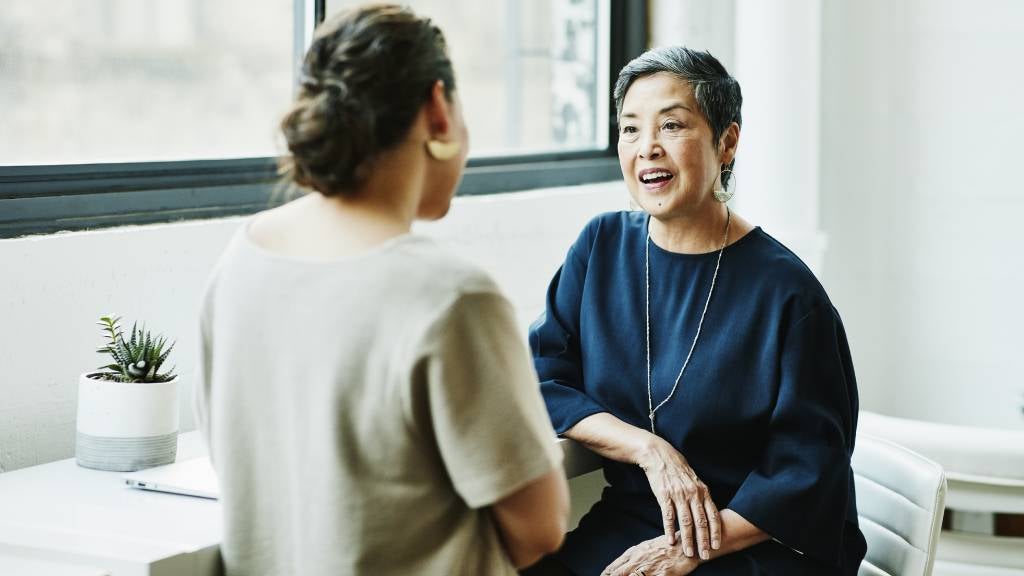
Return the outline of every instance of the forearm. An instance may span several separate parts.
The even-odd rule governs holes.
[[[586,417],[565,432],[564,436],[580,443],[589,449],[607,458],[621,462],[644,466],[652,456],[657,457],[658,451],[665,440],[641,428],[631,425],[608,413],[602,412]],[[768,540],[770,536],[732,510],[724,509],[719,512],[722,539],[720,548],[710,550],[711,559],[744,549]]]
[[[599,455],[616,461],[639,465],[644,455],[651,450],[652,444],[658,437],[647,431],[629,424],[606,412],[602,412],[588,416],[566,431],[563,436],[578,442]]]
[[[726,509],[720,512],[722,541],[719,550],[710,550],[710,558],[703,560],[696,554],[689,556],[685,555],[684,549],[678,542],[682,537],[681,533],[676,534],[677,543],[672,545],[667,536],[663,535],[640,543],[628,549],[602,571],[602,576],[625,576],[639,573],[656,574],[666,573],[677,574],[689,574],[698,568],[700,564],[710,561],[721,556],[739,551],[767,540],[769,536],[732,510]]]
[[[492,516],[509,558],[517,568],[522,568],[535,562],[542,556],[558,549],[564,539],[569,512],[569,494],[564,471],[560,465],[553,470],[499,501],[492,508]]]
[[[770,535],[764,532],[735,512],[729,509],[725,509],[720,512],[722,539],[720,549],[710,551],[712,559],[742,550],[770,539]]]

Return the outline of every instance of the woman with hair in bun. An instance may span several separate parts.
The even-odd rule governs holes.
[[[197,418],[220,481],[224,520],[222,555],[227,575],[508,575],[560,546],[569,504],[561,459],[525,343],[520,340],[511,305],[486,273],[446,253],[434,241],[409,233],[414,219],[438,219],[446,214],[466,161],[468,138],[444,37],[432,22],[397,6],[377,5],[343,12],[320,26],[304,61],[301,88],[281,127],[290,152],[284,164],[293,182],[315,192],[249,219],[233,239],[213,273],[202,304],[200,381],[196,395]]]
[[[855,576],[867,546],[859,528],[850,458],[856,434],[858,396],[850,352],[841,319],[819,282],[800,259],[770,235],[732,212],[727,202],[735,189],[734,166],[739,144],[742,98],[739,84],[711,54],[676,46],[649,51],[624,66],[613,89],[619,127],[618,156],[626,187],[640,210],[599,215],[584,228],[549,287],[546,314],[531,328],[530,341],[544,397],[556,431],[600,453],[608,486],[556,555],[537,565],[530,573],[627,576]]]

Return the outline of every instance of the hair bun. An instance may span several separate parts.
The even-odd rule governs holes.
[[[361,187],[375,159],[404,139],[436,80],[443,80],[448,97],[454,89],[454,78],[443,35],[428,19],[419,18],[408,9],[390,5],[372,5],[341,12],[319,26],[303,63],[299,94],[292,108],[282,120],[281,127],[290,155],[281,160],[282,169],[299,185],[315,189],[326,195],[353,193]]]
[[[334,191],[356,188],[367,158],[357,146],[361,142],[372,148],[373,132],[369,118],[360,112],[360,106],[350,98],[346,98],[339,84],[334,84],[299,100],[282,122],[282,128],[291,156],[291,176],[297,184],[328,194]]]

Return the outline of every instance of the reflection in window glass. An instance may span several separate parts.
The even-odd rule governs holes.
[[[408,0],[407,4],[419,14],[433,19],[443,30],[449,45],[465,116],[471,135],[472,157],[600,149],[607,146],[608,56],[608,1],[601,0]],[[360,0],[327,0],[326,11],[328,17],[345,8],[361,4]]]
[[[279,152],[276,127],[292,96],[293,2],[277,0],[4,0],[0,2],[0,165],[64,164],[273,156]]]

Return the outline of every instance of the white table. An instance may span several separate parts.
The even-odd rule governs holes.
[[[97,471],[78,467],[74,458],[0,474],[0,574],[70,576],[214,576],[219,575],[219,545],[222,526],[219,503],[212,500],[138,490],[125,486],[122,480],[123,473]],[[600,458],[576,443],[563,439],[558,441],[564,452],[567,475],[572,478],[600,468]],[[197,432],[179,436],[178,460],[204,455],[205,451]]]
[[[49,574],[131,576],[212,576],[218,574],[221,525],[220,507],[217,501],[131,489],[122,482],[123,473],[98,471],[78,467],[74,458],[0,474],[0,574]],[[188,459],[206,453],[196,431],[179,436],[178,459]],[[33,573],[33,565],[44,566]]]
[[[106,570],[92,567],[11,556],[0,554],[0,574],[7,576],[110,576],[110,572]]]

